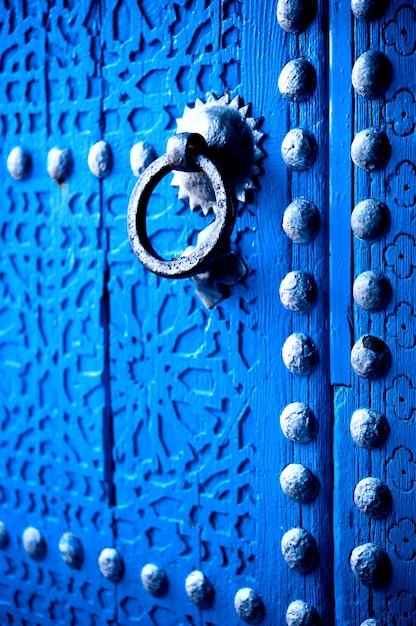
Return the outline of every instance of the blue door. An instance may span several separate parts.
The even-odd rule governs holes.
[[[3,203],[0,214],[0,624],[27,626],[69,625],[218,626],[222,624],[416,626],[416,524],[413,501],[416,476],[414,421],[416,412],[414,278],[416,263],[415,88],[416,10],[407,2],[316,3],[312,0],[265,2],[253,0],[48,0],[3,0],[0,11],[0,165]],[[202,129],[198,121],[219,113],[220,119],[233,119],[252,147],[250,163],[237,144],[224,168],[226,177],[238,162],[242,168],[235,225],[226,253],[193,279],[163,278],[147,270],[134,256],[125,227],[130,195],[144,168],[166,152],[171,134]],[[151,246],[162,258],[178,258],[213,220],[212,200],[201,199],[200,184],[177,174],[164,177],[149,198],[147,225]]]

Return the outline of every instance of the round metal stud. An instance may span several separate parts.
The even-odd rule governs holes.
[[[304,504],[312,502],[316,497],[319,491],[320,485],[316,477],[308,468],[301,464],[295,463],[291,463],[285,467],[280,476],[280,484],[283,491],[288,497],[297,502]]]
[[[392,66],[387,56],[383,52],[370,50],[358,57],[353,67],[352,74],[352,83],[354,88],[360,96],[369,99],[377,98],[383,95],[390,85],[392,76]]]
[[[83,558],[83,550],[81,542],[76,536],[69,532],[65,532],[60,539],[59,544],[59,551],[64,562],[70,567],[77,570],[81,569]]]
[[[286,166],[295,171],[305,171],[311,168],[316,159],[317,151],[317,144],[314,136],[311,132],[298,128],[296,128],[289,131],[283,140],[281,147],[281,155]]]
[[[278,80],[278,88],[283,97],[293,102],[298,102],[307,100],[313,93],[316,87],[316,73],[312,64],[304,58],[299,58],[290,61],[283,67]]]
[[[317,293],[317,286],[312,275],[303,271],[298,270],[289,272],[284,278],[280,285],[279,293],[282,304],[287,309],[294,312],[304,313],[309,311],[313,305],[315,301]]]
[[[23,533],[23,546],[28,555],[35,561],[39,561],[43,559],[45,555],[46,551],[46,545],[42,536],[40,532],[36,528],[32,527],[27,527]]]
[[[130,155],[130,163],[133,174],[138,178],[144,171],[157,157],[155,150],[152,146],[144,142],[138,142],[131,148]]]
[[[299,33],[305,31],[312,22],[315,17],[317,8],[317,0],[278,0],[277,11],[277,20],[282,29],[290,33]]]
[[[369,619],[368,619],[363,622],[362,622],[361,626],[383,626],[383,624],[379,621],[375,619],[371,618]]]
[[[309,442],[315,438],[319,429],[319,423],[309,406],[301,402],[294,402],[285,407],[280,416],[280,423],[284,436],[292,441],[303,444]]]
[[[372,409],[363,408],[355,411],[352,416],[350,424],[350,430],[353,440],[361,447],[368,449],[373,449],[380,448],[384,443],[389,431],[389,425],[385,416],[381,413]]]
[[[123,559],[115,549],[111,548],[104,548],[98,557],[98,562],[101,573],[107,580],[116,583],[120,581],[124,572],[124,566]]]
[[[366,21],[373,21],[380,18],[385,13],[387,9],[389,4],[389,0],[351,0],[351,7],[352,11],[357,18],[362,19]]]
[[[96,143],[90,148],[88,156],[88,166],[93,175],[100,179],[107,177],[111,172],[113,165],[113,158],[110,146],[105,141],[101,140]]]
[[[287,626],[321,626],[321,621],[318,613],[314,607],[307,603],[301,600],[295,600],[288,606],[286,614],[286,620]]]
[[[373,588],[379,588],[385,586],[389,581],[391,577],[391,563],[388,555],[382,547],[373,543],[366,543],[353,549],[350,559],[351,570],[358,580],[365,586]]]
[[[149,563],[144,566],[141,571],[141,577],[142,583],[146,591],[151,595],[155,597],[161,597],[166,593],[168,585],[168,580],[165,571],[156,565]]]
[[[4,549],[7,545],[9,540],[8,533],[6,526],[4,522],[0,521],[0,549]]]
[[[19,146],[13,148],[9,154],[7,160],[7,168],[10,174],[14,179],[19,180],[23,180],[29,177],[31,173],[32,169],[32,159],[30,154],[24,150]]]
[[[259,624],[263,621],[265,614],[265,609],[261,598],[252,588],[241,588],[236,594],[234,600],[234,607],[239,618],[246,623],[252,625]]]
[[[390,281],[382,272],[371,270],[364,272],[357,277],[353,286],[353,296],[358,305],[365,310],[373,313],[384,309],[390,301],[392,296],[392,290]]]
[[[391,144],[386,134],[378,129],[370,127],[357,133],[351,145],[351,157],[354,163],[360,168],[368,172],[381,170],[387,166],[391,156]]]
[[[360,239],[371,242],[376,241],[386,234],[390,230],[391,216],[387,205],[375,199],[366,199],[356,205],[351,216],[351,227],[355,235]]]
[[[206,609],[211,606],[214,598],[214,589],[212,585],[205,575],[200,571],[194,571],[187,576],[185,583],[186,592],[191,601],[200,609]]]
[[[287,338],[282,349],[282,357],[286,366],[291,372],[299,375],[306,376],[313,372],[317,365],[319,360],[319,356],[318,351],[312,339],[302,333],[294,333]]]
[[[73,168],[73,160],[71,152],[69,149],[63,149],[53,148],[48,152],[47,170],[52,179],[56,180],[60,184],[69,177]]]
[[[314,204],[303,197],[298,197],[289,204],[284,213],[282,224],[283,229],[289,238],[294,242],[300,244],[310,243],[316,236],[320,228],[320,214],[318,209]]]
[[[301,528],[293,528],[286,532],[282,539],[281,544],[282,554],[284,559],[290,568],[303,574],[310,572],[317,565],[318,559],[318,552],[315,540],[309,532]]]
[[[386,375],[390,367],[391,361],[391,353],[389,347],[379,338],[369,335],[365,335],[359,339],[353,347],[351,353],[351,365],[358,375],[363,378],[374,380]]]
[[[390,490],[386,484],[379,479],[374,477],[368,477],[361,480],[356,486],[354,492],[354,501],[358,509],[367,516],[376,519],[382,519],[388,515],[392,506],[392,496]]]

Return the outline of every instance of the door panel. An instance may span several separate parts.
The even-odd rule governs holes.
[[[410,626],[412,612],[413,516],[410,507],[413,485],[412,433],[414,364],[411,325],[413,291],[413,144],[412,89],[411,8],[403,9],[394,0],[385,17],[368,25],[352,18],[349,3],[319,6],[316,18],[300,35],[284,31],[276,20],[276,6],[251,0],[184,0],[156,3],[147,0],[8,2],[2,3],[0,75],[2,100],[0,147],[4,204],[1,220],[0,278],[2,301],[0,308],[1,398],[0,520],[6,525],[9,540],[1,546],[0,621],[6,624],[161,624],[241,624],[233,603],[238,589],[253,588],[265,606],[264,624],[284,623],[288,605],[298,599],[316,608],[323,624],[360,623],[372,615],[394,626]],[[128,199],[136,179],[130,167],[130,149],[141,140],[160,156],[185,109],[212,93],[239,95],[249,104],[264,155],[258,189],[239,209],[231,246],[249,267],[247,277],[213,310],[204,309],[191,280],[167,280],[146,272],[133,255],[125,232]],[[166,254],[179,254],[212,219],[189,209],[167,178],[153,193],[148,221],[155,244]],[[384,50],[393,64],[394,78],[386,97],[366,102],[350,91],[351,58],[372,47]],[[390,586],[372,592],[355,580],[348,563],[352,548],[369,540],[385,546],[394,567]],[[351,165],[349,149],[356,132],[370,125],[386,128],[394,150],[386,170],[370,176]],[[387,341],[394,356],[391,371],[378,382],[359,380],[348,362],[352,343],[367,332]],[[389,204],[392,217],[390,232],[372,245],[352,238],[349,213],[358,201],[373,196]],[[352,303],[352,278],[369,268],[383,269],[393,286],[393,297],[386,310],[369,315]],[[348,432],[352,411],[368,407],[385,412],[391,426],[386,445],[370,452],[355,446]],[[385,480],[393,495],[393,512],[384,520],[368,520],[353,504],[352,492],[358,480],[371,475]],[[281,229],[285,208],[299,196],[317,205],[321,227],[309,243],[296,243]],[[304,56],[316,71],[316,88],[306,101],[284,100],[276,82],[287,61]],[[317,285],[314,305],[303,314],[283,307],[278,287],[289,271],[310,273]],[[302,171],[286,167],[280,153],[285,134],[297,127],[314,134],[316,160]],[[281,356],[285,341],[297,332],[312,339],[320,357],[307,376],[290,371]],[[289,567],[281,552],[293,528],[306,530],[318,563],[306,574]],[[285,437],[280,424],[294,402],[307,405],[319,424],[307,443]],[[185,579],[193,571],[202,571],[215,590],[209,607],[201,610],[186,595]],[[165,594],[155,598],[145,590],[139,573],[148,562],[163,569],[169,582]],[[57,544],[65,531],[77,536],[83,548],[83,565],[76,570],[63,561]],[[18,144],[32,155],[33,167],[24,180],[12,179],[6,165],[8,154]],[[107,176],[97,177],[88,168],[89,149],[102,139],[111,148]],[[104,548],[114,548],[124,564],[118,583],[103,577],[97,559]],[[46,170],[50,149],[71,149],[73,167],[54,181]],[[36,527],[44,539],[45,552],[35,561],[24,549],[22,535],[26,527]],[[302,480],[294,476],[305,466],[315,475],[320,490],[308,499]],[[297,501],[287,496],[279,483],[283,470],[297,487]]]
[[[415,368],[413,313],[415,291],[413,263],[414,235],[414,150],[415,140],[413,119],[409,109],[412,105],[415,82],[414,42],[415,38],[415,10],[398,2],[392,2],[388,12],[379,20],[369,23],[358,20],[350,21],[349,7],[335,6],[331,18],[332,51],[335,63],[332,96],[333,102],[332,169],[332,210],[333,228],[331,235],[333,270],[333,301],[332,306],[334,343],[332,347],[335,422],[334,461],[335,474],[334,513],[335,562],[340,564],[339,576],[334,578],[338,622],[351,621],[351,606],[354,606],[354,625],[374,616],[381,623],[407,625],[413,624],[416,612],[414,553],[415,540],[413,502],[414,493],[413,432],[413,380]],[[349,78],[351,69],[343,56],[342,63],[335,53],[346,40],[351,42],[353,61],[368,50],[380,50],[389,58],[393,72],[391,84],[383,97],[367,101],[352,89]],[[345,162],[345,146],[351,143],[359,131],[369,127],[385,130],[392,147],[391,157],[386,167],[371,174]],[[392,574],[389,584],[372,589],[364,586],[350,574],[349,557],[353,549],[368,542],[377,544],[386,551],[391,562]],[[391,369],[376,380],[367,380],[358,376],[350,366],[349,353],[354,343],[367,334],[383,339],[392,351]],[[391,216],[391,227],[375,241],[359,240],[351,231],[349,214],[358,203],[369,198],[374,198],[388,205]],[[352,298],[352,284],[359,275],[369,270],[382,271],[392,285],[392,298],[380,311],[368,312]],[[362,513],[354,503],[353,493],[357,483],[368,477],[378,478],[391,490],[393,506],[383,519],[375,519]],[[361,448],[350,435],[350,422],[355,411],[369,408],[378,411],[387,417],[391,433],[371,449]],[[342,359],[335,359],[343,345],[335,333],[339,329],[344,347]]]

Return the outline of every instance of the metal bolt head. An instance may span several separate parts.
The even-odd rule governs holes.
[[[376,50],[370,50],[358,57],[353,67],[352,74],[352,85],[359,95],[367,99],[377,98],[383,95],[390,85],[392,76],[392,67],[390,61],[384,53]]]
[[[287,626],[321,626],[321,621],[318,613],[314,607],[307,603],[301,600],[295,600],[288,606],[286,614],[286,620]]]
[[[131,148],[130,155],[130,163],[132,171],[135,176],[139,177],[144,171],[157,157],[155,150],[152,146],[144,142],[138,142]]]
[[[320,485],[315,475],[308,468],[301,464],[296,463],[292,463],[287,465],[281,473],[280,478],[280,484],[283,491],[288,497],[297,502],[304,504],[312,502],[318,494]]]
[[[391,577],[391,563],[388,555],[382,547],[373,543],[366,543],[353,549],[350,559],[350,563],[351,569],[355,577],[364,585],[371,588],[380,588],[385,586],[389,581]]]
[[[194,571],[187,576],[185,583],[186,592],[190,600],[200,609],[208,609],[212,604],[214,597],[214,589],[212,585],[205,575],[200,571]]]
[[[361,273],[356,279],[353,286],[353,295],[354,299],[361,308],[372,313],[380,311],[385,308],[390,301],[392,296],[392,290],[390,281],[382,272],[371,270]]]
[[[104,548],[100,554],[98,560],[99,568],[103,576],[108,580],[115,583],[120,581],[124,572],[124,564],[122,558],[114,548]]]
[[[316,236],[320,228],[320,214],[318,209],[315,204],[303,197],[297,197],[289,204],[284,213],[282,224],[283,229],[287,235],[294,243],[303,244],[311,242]]]
[[[111,172],[113,164],[113,159],[110,146],[104,141],[101,140],[96,143],[90,148],[88,156],[88,166],[93,175],[100,179],[107,177]]]
[[[73,160],[71,152],[69,149],[63,149],[53,148],[48,152],[47,169],[50,176],[59,183],[61,183],[68,178],[72,171],[73,167]]]
[[[142,583],[146,591],[151,595],[155,597],[161,597],[166,593],[168,585],[167,577],[164,570],[153,564],[149,563],[141,569],[141,577]]]
[[[4,549],[7,545],[9,540],[8,533],[6,526],[4,522],[0,521],[0,549]]]
[[[286,166],[295,171],[305,171],[311,168],[316,159],[317,151],[317,145],[314,136],[311,132],[298,128],[296,128],[289,131],[286,135],[281,145],[281,155]]]
[[[312,339],[302,333],[294,333],[287,338],[282,349],[282,358],[287,368],[293,373],[304,376],[311,374],[317,366],[319,359],[318,351]]]
[[[385,168],[389,161],[391,156],[391,144],[386,134],[378,129],[370,127],[357,133],[351,145],[351,157],[355,165],[364,170],[369,172],[373,171],[377,171]]]
[[[358,509],[370,518],[381,519],[387,516],[391,510],[392,502],[392,496],[389,487],[379,479],[375,477],[366,477],[357,484],[354,491],[354,501]]]
[[[293,102],[304,101],[308,99],[313,93],[316,87],[316,73],[312,64],[304,58],[299,58],[290,61],[283,67],[278,80],[278,88],[283,97]]]
[[[32,159],[30,153],[24,150],[20,146],[16,146],[18,147],[13,148],[9,154],[7,160],[7,168],[11,176],[16,180],[23,180],[29,177],[32,170]]]
[[[317,293],[317,286],[312,275],[300,270],[288,272],[281,283],[279,290],[280,300],[285,308],[293,312],[306,313],[311,309],[315,301]]]
[[[261,598],[252,588],[241,588],[236,594],[234,600],[234,607],[239,618],[246,623],[252,625],[259,624],[263,621],[265,614],[265,609]]]
[[[309,532],[301,528],[293,528],[284,534],[281,543],[282,556],[290,568],[303,574],[309,573],[316,567],[318,560],[318,552],[315,540]]]
[[[389,4],[389,0],[351,0],[351,7],[352,11],[357,18],[366,21],[370,22],[380,18],[386,11]]]
[[[23,546],[28,555],[34,560],[39,561],[43,559],[45,555],[46,551],[46,545],[42,536],[40,532],[36,528],[32,527],[27,527],[23,533]]]
[[[277,11],[277,19],[281,28],[287,32],[292,33],[299,33],[305,31],[312,22],[316,14],[317,4],[317,0],[278,0]]]
[[[304,444],[309,442],[315,438],[319,429],[319,423],[310,407],[301,402],[294,402],[285,407],[280,416],[280,424],[284,435],[290,440],[295,442]]]
[[[385,235],[389,231],[391,222],[391,216],[387,205],[375,199],[366,199],[356,205],[351,216],[351,227],[355,235],[360,239],[370,242],[376,241]]]
[[[59,544],[59,551],[64,562],[70,567],[77,570],[81,569],[83,558],[83,550],[81,542],[76,536],[69,532],[65,532],[60,539]]]
[[[359,339],[353,347],[351,353],[351,364],[353,368],[360,377],[372,380],[378,379],[386,375],[390,367],[391,361],[391,352],[385,342],[378,338],[370,335],[365,335]]]
[[[372,618],[368,619],[363,622],[362,622],[361,626],[383,626],[382,622]]]
[[[384,443],[389,431],[389,425],[385,416],[381,413],[372,409],[363,408],[355,411],[352,416],[350,426],[351,435],[354,441],[361,447],[368,449],[373,449],[381,447]]]

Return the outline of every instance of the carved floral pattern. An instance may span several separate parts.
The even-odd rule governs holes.
[[[397,595],[388,597],[388,626],[414,626],[414,618],[416,611],[416,597],[410,592],[406,590],[402,590]]]
[[[399,346],[408,349],[412,349],[416,344],[416,318],[413,307],[410,304],[403,302],[398,305],[396,313],[389,315],[386,320],[386,328],[389,335],[396,338]]]
[[[394,450],[392,457],[387,460],[387,474],[390,481],[400,490],[406,492],[410,492],[414,488],[416,480],[416,463],[413,452],[408,447],[400,446]]]
[[[388,266],[392,268],[394,272],[399,278],[406,279],[412,275],[415,267],[416,267],[416,246],[414,238],[410,235],[406,234],[401,234],[397,236],[392,244],[388,245],[384,253],[385,259]]]
[[[403,518],[396,524],[390,527],[388,531],[388,539],[393,545],[394,551],[400,560],[409,561],[413,559],[416,555],[416,524],[411,518]]]
[[[416,167],[413,162],[406,160],[400,163],[396,168],[393,174],[390,175],[387,180],[387,185],[392,195],[397,206],[404,208],[410,208],[414,206],[416,202]]]
[[[411,380],[405,376],[397,376],[393,382],[393,386],[387,389],[386,396],[387,405],[393,409],[397,418],[402,419],[406,421],[412,419],[413,415],[416,410],[416,390],[413,385]]]
[[[410,135],[414,132],[416,123],[416,100],[414,94],[407,88],[403,88],[396,92],[391,100],[388,100],[385,105],[383,112],[384,117],[387,123],[391,125],[395,134],[402,137]]]
[[[384,37],[386,44],[393,47],[399,55],[410,56],[416,51],[416,10],[410,6],[406,5],[399,8],[395,15],[395,19],[387,22],[383,30]]]

